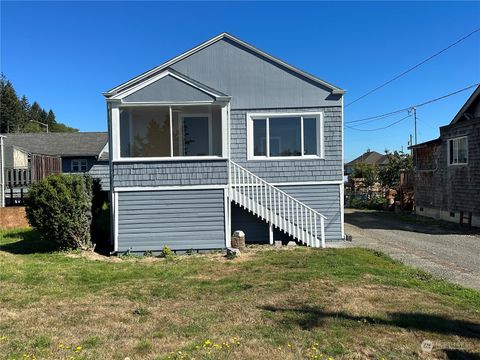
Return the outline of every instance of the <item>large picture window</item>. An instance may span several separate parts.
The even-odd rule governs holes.
[[[283,115],[273,114],[269,115],[251,114],[249,117],[251,132],[249,135],[251,139],[249,151],[250,157],[254,159],[270,158],[274,159],[295,157],[304,158],[310,158],[323,157],[322,150],[322,139],[323,135],[322,114],[318,113],[307,114],[289,114]]]
[[[461,137],[457,138],[448,140],[449,160],[449,165],[456,165],[467,164],[468,160],[468,144],[467,137]]]
[[[222,131],[221,110],[220,106],[140,106],[136,107],[122,107],[120,111],[120,157],[125,158],[147,158],[217,156],[221,156],[222,150]]]

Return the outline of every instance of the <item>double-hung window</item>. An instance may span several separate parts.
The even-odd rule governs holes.
[[[74,172],[86,172],[87,170],[87,160],[85,159],[73,159],[75,160],[71,160],[71,171]]]
[[[458,165],[467,164],[468,160],[468,143],[466,135],[465,137],[461,137],[448,140],[448,147],[449,155],[448,157],[449,161],[449,165]]]
[[[248,119],[249,123],[249,159],[271,159],[294,158],[323,158],[323,120],[322,113],[305,113],[303,114],[250,114]]]

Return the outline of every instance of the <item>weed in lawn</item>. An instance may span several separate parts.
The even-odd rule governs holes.
[[[141,353],[145,353],[149,352],[152,348],[152,342],[146,339],[141,339],[137,344],[135,347],[135,349]]]

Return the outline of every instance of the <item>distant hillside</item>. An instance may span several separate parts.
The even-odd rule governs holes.
[[[48,128],[49,132],[77,132],[78,130],[56,121],[54,112],[50,109],[48,112],[44,109],[36,102],[30,105],[28,98],[24,95],[19,99],[12,84],[2,73],[0,80],[0,133],[46,132],[46,126],[38,123],[48,124]]]

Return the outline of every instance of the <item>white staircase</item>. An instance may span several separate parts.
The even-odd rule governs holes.
[[[229,163],[229,176],[230,180],[229,193],[230,200],[236,203],[245,209],[251,212],[263,220],[277,227],[284,232],[292,236],[308,246],[325,248],[325,231],[324,224],[325,216],[262,179],[236,163],[230,160]]]

